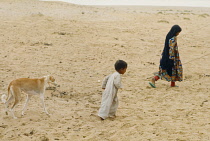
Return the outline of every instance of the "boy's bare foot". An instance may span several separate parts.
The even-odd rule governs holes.
[[[116,118],[116,115],[111,115],[113,116],[108,116],[111,118]]]

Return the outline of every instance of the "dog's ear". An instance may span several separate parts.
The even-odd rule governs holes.
[[[43,77],[48,80],[49,79],[49,75],[45,76]]]
[[[55,81],[55,78],[54,77],[50,75],[49,78],[50,81],[53,82]]]

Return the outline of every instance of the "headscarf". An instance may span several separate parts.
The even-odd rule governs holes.
[[[169,39],[170,39],[175,36],[176,36],[177,33],[182,31],[181,27],[179,25],[175,25],[173,26],[172,27],[170,31],[169,31],[166,37],[165,43],[165,47],[170,45],[167,44],[169,43]]]
[[[167,71],[169,74],[170,75],[171,70],[174,64],[173,65],[173,60],[169,59],[169,41],[172,37],[176,36],[176,35],[179,31],[180,33],[182,29],[181,28],[179,25],[173,25],[171,29],[166,36],[164,49],[162,54],[162,58],[160,62],[160,65],[162,69],[167,70]]]

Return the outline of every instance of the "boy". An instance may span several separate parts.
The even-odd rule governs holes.
[[[121,81],[121,74],[123,74],[125,73],[127,68],[127,64],[126,62],[122,60],[117,60],[115,64],[115,68],[116,72],[112,74],[105,77],[102,83],[102,89],[105,89],[102,95],[102,99],[101,106],[99,110],[98,116],[103,120],[107,118],[108,117],[114,117],[116,113],[116,111],[118,107],[118,100],[117,93],[119,88],[122,88]]]

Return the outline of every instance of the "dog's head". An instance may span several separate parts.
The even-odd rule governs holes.
[[[45,77],[48,84],[53,84],[54,86],[58,86],[59,88],[59,86],[56,82],[54,77],[50,75],[46,76]]]
[[[49,76],[49,82],[54,83],[55,82],[55,78],[53,76]]]

